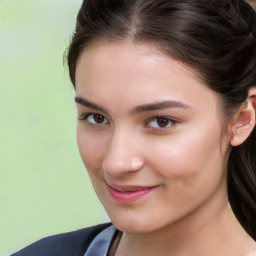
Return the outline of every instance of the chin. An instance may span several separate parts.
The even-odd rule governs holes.
[[[125,233],[129,234],[138,234],[149,233],[157,230],[162,228],[164,225],[164,223],[161,223],[150,218],[143,217],[129,216],[129,214],[123,214],[123,216],[120,214],[116,216],[111,216],[110,214],[110,218],[115,227],[119,230]]]

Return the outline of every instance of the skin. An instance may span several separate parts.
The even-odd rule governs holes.
[[[79,150],[96,192],[98,196],[115,226],[124,233],[116,253],[117,256],[134,256],[153,255],[170,256],[213,255],[238,256],[247,255],[255,249],[255,243],[242,228],[234,216],[227,199],[227,161],[230,151],[231,134],[226,134],[223,124],[223,114],[220,109],[221,101],[220,97],[206,86],[191,70],[179,62],[160,52],[156,47],[143,44],[134,44],[128,41],[120,42],[100,41],[82,52],[77,64],[76,77],[76,90],[78,119],[77,136]],[[156,186],[153,190],[135,202],[123,204],[113,199],[109,193],[107,184],[121,186]],[[165,101],[176,101],[171,106],[153,110],[141,106]]]

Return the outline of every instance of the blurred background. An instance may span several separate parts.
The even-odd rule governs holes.
[[[82,0],[0,0],[0,256],[8,255],[36,240],[49,235],[78,229],[101,222],[107,221],[106,215],[94,193],[87,174],[79,155],[76,143],[76,114],[74,100],[74,91],[68,77],[67,67],[63,62],[63,57],[75,25],[75,19]],[[252,5],[256,6],[255,0],[248,0]]]
[[[105,214],[93,191],[87,174],[79,155],[76,143],[76,114],[74,100],[74,91],[68,77],[68,68],[63,62],[63,56],[68,44],[75,25],[75,18],[82,1],[78,0],[0,0],[0,255],[3,256],[20,249],[32,242],[46,236],[78,229],[101,222],[106,220]]]

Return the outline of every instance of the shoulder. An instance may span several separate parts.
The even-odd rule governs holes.
[[[107,224],[102,224],[95,226],[90,227],[71,232],[50,236],[42,239],[38,241],[11,255],[12,256],[73,256],[71,255],[78,256],[83,256],[91,242],[97,234],[111,225],[111,223],[105,223]]]

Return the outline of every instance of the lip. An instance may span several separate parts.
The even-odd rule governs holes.
[[[110,184],[112,185],[107,184],[107,186],[110,196],[116,201],[123,204],[129,204],[134,202],[140,199],[148,194],[158,187],[158,185],[156,186],[131,186],[133,185],[126,186],[116,185]]]

